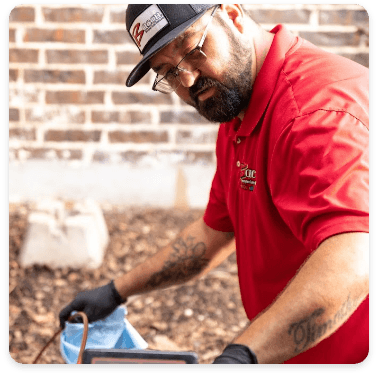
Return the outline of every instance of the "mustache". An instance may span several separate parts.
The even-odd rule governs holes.
[[[189,88],[189,93],[192,100],[197,101],[197,97],[200,92],[210,88],[218,86],[219,84],[220,83],[215,80],[210,78],[204,77],[199,77],[199,78],[195,84]]]

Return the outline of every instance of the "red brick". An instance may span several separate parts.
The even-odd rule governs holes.
[[[117,65],[135,65],[141,60],[141,56],[137,51],[135,52],[126,51],[124,52],[117,52],[116,55],[116,60]]]
[[[143,104],[159,105],[160,104],[173,104],[172,95],[166,95],[159,93],[151,91],[147,91],[142,93],[140,92],[113,92],[112,97],[113,103],[117,105],[132,104],[138,103]]]
[[[215,144],[217,136],[217,132],[216,130],[212,131],[202,131],[198,134],[195,132],[188,130],[179,130],[177,133],[176,138],[176,142],[179,144]]]
[[[45,141],[62,142],[98,142],[100,139],[101,131],[96,130],[92,131],[76,130],[48,130],[45,134],[44,139]]]
[[[38,62],[39,52],[38,50],[32,49],[15,48],[11,48],[10,50],[9,48],[9,62],[20,63],[36,63]]]
[[[14,105],[11,103],[16,102],[15,106],[21,105],[25,103],[38,103],[39,99],[40,91],[32,86],[23,86],[19,88],[10,88],[9,91],[9,97],[10,105]]]
[[[81,43],[81,44],[85,43],[85,30],[77,30],[55,29],[46,29],[30,28],[25,31],[24,42],[52,42],[75,43]]]
[[[343,32],[309,32],[301,31],[299,33],[301,37],[307,40],[316,45],[321,46],[359,46],[361,38],[359,33]]]
[[[24,70],[24,82],[27,83],[37,82],[44,83],[62,83],[81,84],[85,84],[85,72],[83,71],[70,70],[66,71],[54,70]]]
[[[167,131],[134,131],[130,132],[120,131],[113,131],[108,133],[110,143],[125,143],[129,142],[136,143],[155,143],[168,142],[169,137]]]
[[[112,112],[96,111],[92,111],[91,118],[92,123],[115,123],[119,122],[119,112]]]
[[[110,159],[110,154],[102,151],[97,151],[95,152],[94,153],[92,159],[94,162],[105,163],[109,163]]]
[[[9,121],[14,121],[18,122],[19,120],[19,110],[14,108],[9,108]]]
[[[16,6],[17,7],[13,8],[10,14],[9,19],[10,22],[34,22],[35,20],[35,13],[34,8],[30,7]]]
[[[9,79],[10,83],[12,81],[14,81],[12,82],[17,81],[19,73],[17,69],[9,69]]]
[[[125,83],[128,75],[127,73],[118,71],[118,72],[97,71],[94,74],[94,84],[115,84],[125,86]]]
[[[120,113],[120,115],[119,119],[120,123],[133,124],[141,124],[139,123],[147,124],[151,124],[152,120],[151,115],[149,112],[135,111],[126,111],[128,112],[124,112]]]
[[[214,152],[208,151],[188,151],[184,152],[185,157],[184,158],[184,163],[195,164],[199,164],[206,165],[215,163],[214,160]]]
[[[88,51],[72,50],[47,50],[46,53],[47,63],[56,63],[79,64],[104,64],[108,62],[108,52],[103,50]]]
[[[284,10],[262,9],[258,9],[247,12],[253,20],[259,23],[270,23],[274,24],[285,23],[297,23],[308,24],[311,12],[310,10],[301,9],[291,10]]]
[[[134,164],[138,162],[144,157],[148,155],[148,153],[147,152],[137,151],[124,151],[126,152],[121,152],[121,156],[123,161],[126,162],[134,163]]]
[[[347,25],[364,26],[368,26],[369,22],[369,16],[367,12],[363,10],[347,10],[321,10],[319,13],[319,24],[323,25],[324,24],[334,24]]]
[[[53,150],[49,148],[50,149],[42,148],[22,148],[22,150],[28,153],[27,159],[37,159],[39,160],[42,159],[50,159],[50,157],[48,156]]]
[[[83,91],[46,91],[46,104],[75,104],[79,105],[86,104],[104,104],[104,92],[92,91],[87,92]]]
[[[124,123],[131,124],[136,123],[151,124],[151,115],[149,112],[131,111],[122,112],[112,111],[111,112],[107,111],[93,111],[91,117],[92,123],[119,123],[126,124]]]
[[[104,31],[95,30],[94,32],[93,39],[93,43],[102,44],[124,44],[129,43],[131,42],[130,37],[127,33],[126,29],[122,30],[118,30]]]
[[[126,9],[119,11],[111,11],[110,14],[110,22],[113,23],[120,23],[125,24],[126,14]]]
[[[36,140],[36,136],[35,129],[12,128],[11,128],[9,131],[9,138],[10,140],[14,139],[21,140]]]
[[[15,34],[16,30],[14,29],[9,29],[9,42],[12,43],[10,42],[15,42]]]
[[[85,123],[85,111],[78,111],[67,108],[52,108],[44,106],[42,107],[34,107],[25,111],[25,117],[27,122],[52,122],[56,124],[65,123],[74,123],[81,124]]]
[[[20,150],[28,152],[28,159],[50,159],[49,154],[54,153],[55,158],[63,160],[82,160],[82,150],[74,149],[63,150],[59,149],[47,148],[33,148],[28,147],[24,148],[16,149],[16,158],[19,158],[19,154],[18,154]]]
[[[74,160],[81,160],[83,155],[83,154],[82,150],[76,149],[68,150],[69,154],[67,158],[66,152],[67,153],[65,150],[56,149],[56,154],[59,159]]]
[[[102,22],[103,16],[103,8],[89,9],[69,7],[65,8],[57,8],[59,9],[45,7],[47,8],[42,8],[42,10],[45,21],[50,22],[69,22],[71,23],[76,22],[97,23]]]
[[[211,124],[211,122],[206,119],[196,112],[196,111],[193,112],[173,110],[171,111],[162,111],[160,115],[161,119],[160,118],[161,123],[171,123],[192,124]]]

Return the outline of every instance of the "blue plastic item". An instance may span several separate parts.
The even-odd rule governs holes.
[[[127,311],[124,306],[120,306],[110,315],[107,318],[88,324],[88,337],[85,349],[139,349],[146,349],[148,346],[147,342],[143,339],[131,324],[125,318]],[[61,355],[67,364],[76,364],[83,335],[84,325],[81,323],[74,323],[66,322],[66,326],[60,337],[60,345]]]

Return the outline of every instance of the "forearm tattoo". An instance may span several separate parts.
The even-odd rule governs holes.
[[[189,280],[202,271],[208,264],[209,260],[204,257],[207,250],[205,243],[201,242],[195,242],[195,238],[189,235],[186,239],[179,237],[172,245],[173,251],[166,262],[164,264],[162,270],[152,275],[149,281],[147,282],[146,287],[152,289],[156,288],[162,285],[166,285],[185,282]]]
[[[349,295],[347,299],[336,313],[333,318],[323,323],[319,324],[316,323],[316,319],[326,312],[324,308],[319,308],[313,311],[311,315],[295,323],[291,323],[288,334],[293,336],[293,340],[295,345],[295,353],[299,353],[306,350],[311,345],[321,338],[329,331],[330,331],[349,316],[357,306],[357,301],[352,300]]]

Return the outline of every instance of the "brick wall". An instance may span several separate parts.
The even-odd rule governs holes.
[[[32,162],[63,167],[90,167],[96,165],[137,165],[141,167],[155,167],[159,165],[174,167],[185,167],[189,165],[214,166],[214,146],[218,126],[207,121],[173,95],[164,95],[150,91],[154,77],[151,73],[133,88],[125,88],[125,81],[128,74],[139,59],[139,54],[126,33],[124,23],[125,5],[48,5],[21,5],[14,8],[9,15],[9,159],[16,173]],[[367,66],[369,62],[368,15],[363,7],[356,5],[321,5],[297,4],[293,5],[245,4],[245,9],[261,24],[268,29],[279,23],[284,23],[294,32],[325,49],[345,56]]]

